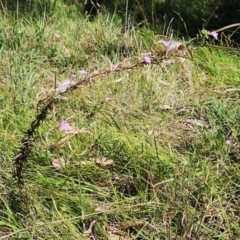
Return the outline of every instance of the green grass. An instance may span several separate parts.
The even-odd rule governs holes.
[[[80,15],[76,9],[57,2],[54,12],[50,16],[44,15],[35,16],[18,14],[18,18],[6,11],[1,15],[0,38],[1,73],[0,80],[0,159],[1,163],[0,176],[0,239],[89,239],[89,234],[85,233],[92,221],[97,220],[91,232],[96,239],[128,239],[226,239],[240,238],[239,223],[240,180],[239,173],[240,108],[239,101],[240,65],[236,53],[201,47],[192,50],[194,58],[186,60],[183,64],[166,66],[159,64],[144,65],[140,63],[136,68],[126,71],[123,66],[121,71],[97,77],[65,95],[66,98],[55,102],[47,116],[34,134],[34,139],[28,158],[23,167],[25,186],[20,190],[12,176],[13,160],[21,146],[21,140],[38,112],[37,104],[43,98],[54,93],[54,77],[56,73],[58,84],[74,71],[85,70],[91,73],[97,73],[113,68],[124,59],[121,53],[123,44],[127,45],[131,58],[125,62],[126,66],[142,62],[144,54],[151,52],[153,56],[163,50],[162,46],[154,44],[159,38],[150,30],[133,26],[131,32],[125,33],[119,17],[99,14],[92,23]],[[64,169],[55,169],[52,164],[53,159],[64,158],[68,163]],[[61,121],[68,121],[73,130],[66,133],[59,130]],[[105,101],[106,96],[110,97],[110,101]]]

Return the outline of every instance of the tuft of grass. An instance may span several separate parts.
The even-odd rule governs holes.
[[[28,159],[23,166],[25,186],[20,190],[12,178],[13,159],[21,145],[21,140],[40,109],[39,101],[55,93],[55,74],[57,85],[74,71],[80,76],[79,70],[85,70],[89,73],[97,73],[116,67],[120,62],[125,66],[130,66],[143,61],[143,56],[150,54],[154,56],[163,50],[162,46],[156,44],[158,37],[149,29],[132,26],[130,31],[125,33],[119,17],[101,14],[92,22],[79,15],[77,8],[65,6],[60,0],[56,5],[52,14],[19,15],[17,19],[5,10],[3,14],[0,35],[1,74],[0,79],[0,124],[1,134],[0,159],[2,167],[0,171],[1,204],[0,211],[0,239],[14,238],[38,239],[89,239],[90,235],[98,239],[199,239],[231,239],[240,235],[239,228],[239,129],[240,116],[238,78],[240,72],[239,64],[234,53],[204,47],[193,50],[193,59],[187,59],[182,65],[141,64],[131,70],[124,70],[95,78],[77,88],[55,102],[47,116],[35,133]],[[59,129],[61,121],[67,121],[71,127],[70,131],[64,132]],[[53,166],[53,162],[63,158],[64,164],[57,168]]]

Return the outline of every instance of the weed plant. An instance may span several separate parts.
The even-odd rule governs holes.
[[[192,48],[193,59],[186,59],[185,63],[165,66],[158,64],[141,64],[136,68],[99,76],[71,91],[62,97],[56,94],[56,86],[75,72],[80,79],[79,69],[91,73],[98,73],[105,69],[112,69],[120,62],[129,65],[133,64],[130,59],[142,62],[144,54],[156,54],[153,47],[159,39],[152,31],[132,26],[128,32],[124,32],[124,28],[117,16],[99,15],[91,22],[86,18],[81,16],[73,6],[67,6],[58,1],[52,15],[15,15],[4,11],[1,16],[0,35],[0,127],[1,131],[0,159],[1,163],[0,176],[0,239],[104,239],[240,239],[239,223],[240,193],[239,162],[240,121],[239,86],[240,66],[238,52],[230,52],[206,47]],[[23,167],[24,186],[20,189],[12,177],[14,159],[25,133],[39,111],[38,104],[42,99],[55,94],[57,99],[45,119],[34,133],[31,150]],[[69,129],[60,129],[62,122],[67,122]],[[122,50],[127,51],[127,55],[132,58],[125,57]]]

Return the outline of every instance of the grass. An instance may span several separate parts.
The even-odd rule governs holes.
[[[0,83],[0,124],[1,134],[0,159],[1,163],[0,186],[0,239],[89,239],[90,235],[96,239],[227,239],[240,238],[239,195],[239,135],[240,110],[239,99],[239,84],[240,64],[235,53],[204,47],[192,49],[194,59],[188,59],[182,64],[164,66],[160,64],[140,65],[133,69],[124,71],[123,67],[142,62],[144,54],[151,52],[153,56],[164,48],[155,44],[158,38],[151,30],[132,26],[131,31],[123,34],[124,28],[117,16],[99,15],[91,22],[79,15],[78,10],[58,2],[51,16],[43,15],[35,16],[18,14],[17,18],[6,11],[1,15],[2,21],[0,35],[1,74]],[[54,77],[56,73],[58,84],[74,71],[85,70],[91,73],[98,73],[112,68],[123,60],[123,53],[126,49],[131,60],[125,60],[121,71],[97,77],[66,94],[64,99],[60,99],[54,103],[46,118],[34,133],[34,139],[28,158],[23,167],[25,185],[20,190],[12,177],[13,161],[20,147],[24,134],[39,111],[37,107],[40,100],[54,93]],[[73,130],[67,132],[59,131],[61,121],[68,121]],[[62,157],[67,163],[65,167],[54,168],[53,161]],[[94,227],[89,229],[91,222]],[[108,96],[110,100],[104,100]]]

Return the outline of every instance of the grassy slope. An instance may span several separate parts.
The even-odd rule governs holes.
[[[194,60],[186,60],[183,65],[174,65],[163,68],[159,65],[142,65],[132,71],[123,71],[104,77],[99,77],[67,95],[67,99],[59,101],[53,108],[35,134],[35,140],[28,161],[24,166],[25,187],[21,195],[11,177],[12,171],[12,160],[20,145],[24,131],[28,128],[36,113],[37,102],[45,96],[53,92],[55,71],[58,78],[58,83],[67,78],[70,73],[82,69],[91,72],[109,68],[121,60],[119,53],[122,43],[128,44],[134,56],[133,62],[142,61],[142,54],[148,52],[158,38],[151,31],[134,29],[127,35],[121,34],[121,21],[115,17],[99,16],[93,23],[79,17],[75,9],[59,5],[52,17],[19,17],[17,21],[8,14],[3,14],[0,35],[1,42],[0,111],[1,144],[0,149],[1,171],[0,176],[0,240],[13,231],[26,230],[15,234],[10,238],[33,239],[88,239],[89,235],[83,234],[88,228],[91,221],[97,219],[93,233],[96,239],[118,239],[119,234],[124,239],[231,239],[235,236],[240,237],[239,226],[239,159],[239,123],[240,119],[239,84],[240,64],[237,57],[232,53],[205,48],[193,49]],[[70,162],[63,170],[57,170],[52,165],[52,161],[61,157]],[[72,134],[59,131],[59,124],[67,119],[73,129]],[[106,96],[110,97],[110,101],[105,101]],[[85,132],[78,131],[84,127]]]

